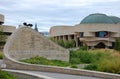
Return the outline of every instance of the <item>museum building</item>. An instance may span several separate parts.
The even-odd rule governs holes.
[[[115,16],[109,16],[105,14],[99,13],[94,13],[96,14],[91,14],[85,17],[80,23],[81,24],[77,24],[73,26],[55,26],[51,27],[50,32],[50,37],[52,37],[57,41],[61,39],[65,41],[68,40],[74,40],[75,42],[75,46],[77,47],[81,46],[86,45],[90,48],[113,48],[115,43],[116,39],[119,39],[120,37],[120,18]]]

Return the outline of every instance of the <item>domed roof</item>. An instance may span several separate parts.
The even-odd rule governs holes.
[[[109,16],[114,22],[115,23],[119,23],[120,22],[120,18],[115,16]]]
[[[95,23],[99,24],[103,23],[101,24],[115,24],[115,22],[108,16],[104,14],[96,13],[95,14],[91,14],[83,19],[80,24],[95,24]]]

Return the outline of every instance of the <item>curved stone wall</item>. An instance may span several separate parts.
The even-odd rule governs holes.
[[[61,47],[49,40],[48,39],[37,32],[29,27],[21,27],[15,31],[10,37],[7,42],[4,48],[5,50],[9,51],[7,55],[9,55],[9,57],[14,58],[12,59],[19,60],[29,58],[35,56],[40,56],[50,59],[54,59],[66,61],[69,61],[69,52],[68,50]],[[4,53],[6,53],[5,51]]]

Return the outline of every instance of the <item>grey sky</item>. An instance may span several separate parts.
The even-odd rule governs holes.
[[[0,14],[4,14],[5,16],[5,24],[8,25],[13,25],[17,26],[23,23],[24,22],[32,23],[33,24],[37,23],[38,25],[39,31],[49,31],[50,27],[57,25],[74,25],[80,23],[80,22],[82,19],[90,14],[95,13],[104,13],[108,15],[111,15],[120,17],[120,0],[0,0]]]

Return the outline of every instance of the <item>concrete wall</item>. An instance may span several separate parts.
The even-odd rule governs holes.
[[[36,56],[40,56],[50,59],[54,59],[66,61],[69,61],[69,52],[68,50],[61,47],[49,40],[47,40],[49,39],[45,37],[40,34],[34,30],[28,27],[22,27],[18,29],[10,36],[10,37],[7,42],[5,46],[5,50],[9,51],[8,54],[11,58],[18,60],[29,58]]]
[[[15,26],[5,25],[0,25],[0,30],[2,30],[4,32],[8,32],[13,33],[16,29],[16,27]]]

